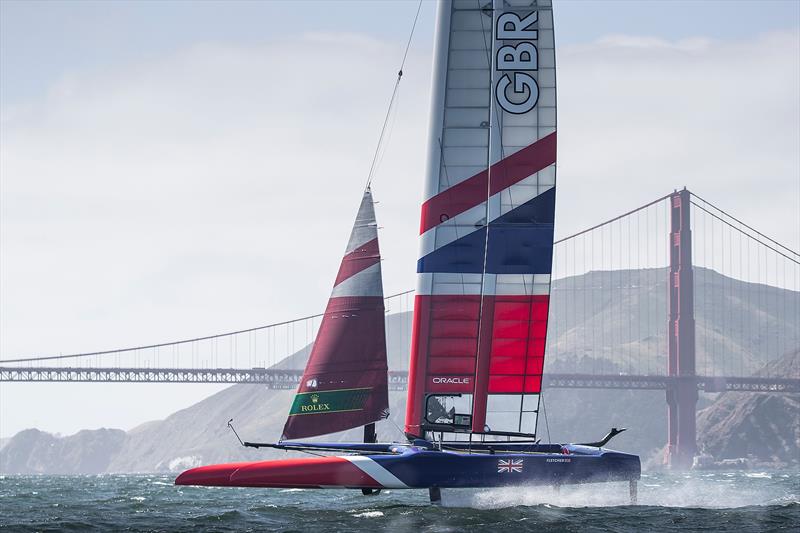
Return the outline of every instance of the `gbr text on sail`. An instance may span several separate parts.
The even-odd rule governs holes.
[[[539,88],[535,78],[530,73],[538,70],[538,51],[534,42],[538,39],[538,30],[530,28],[538,21],[538,12],[535,11],[523,18],[513,12],[503,13],[497,18],[495,36],[496,41],[515,40],[516,44],[498,44],[495,66],[499,77],[495,87],[495,97],[501,108],[508,112],[516,114],[524,114],[534,108],[539,98]]]

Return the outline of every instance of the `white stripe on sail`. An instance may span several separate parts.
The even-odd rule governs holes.
[[[482,274],[462,273],[440,273],[418,273],[416,295],[480,295],[483,275]]]
[[[482,202],[476,206],[445,221],[423,233],[420,237],[420,258],[442,247],[485,227],[487,202]],[[489,218],[490,222],[553,188],[554,184],[543,180],[542,174],[555,166],[552,165],[543,171],[536,173],[501,191],[491,197],[489,203],[492,207]]]
[[[368,242],[377,238],[377,226],[371,192],[369,189],[364,193],[345,253],[347,255]]]
[[[383,296],[381,277],[381,268],[380,261],[346,279],[335,286],[331,294],[331,298],[336,297],[354,297]]]
[[[467,210],[424,232],[420,237],[420,258],[439,248],[468,235],[484,227],[486,218],[486,203],[485,201]]]
[[[549,294],[550,284],[550,274],[488,274],[436,273],[418,273],[416,295],[423,295],[545,295]]]

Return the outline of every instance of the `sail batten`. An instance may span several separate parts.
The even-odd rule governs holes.
[[[546,335],[553,248],[556,149],[555,66],[551,0],[443,0],[438,13],[427,174],[420,221],[420,248],[413,328],[406,434],[423,437],[427,427],[438,431],[535,433]]]
[[[316,338],[282,435],[282,440],[311,437],[345,430],[375,422],[388,416],[388,386],[383,293],[378,237],[371,189],[365,192]]]

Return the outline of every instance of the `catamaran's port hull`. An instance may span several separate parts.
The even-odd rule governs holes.
[[[480,488],[534,484],[539,485],[554,485],[639,480],[641,472],[639,456],[595,448],[595,453],[553,454],[468,453],[426,450],[413,450],[397,455],[354,455],[307,458],[205,466],[191,469],[179,475],[175,482],[179,485],[285,488]]]

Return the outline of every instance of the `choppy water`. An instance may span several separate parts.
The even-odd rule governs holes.
[[[758,472],[718,473],[648,474],[642,477],[638,507],[628,505],[626,484],[610,484],[562,488],[558,494],[549,488],[534,487],[477,491],[459,490],[443,491],[443,506],[429,506],[426,491],[385,491],[379,496],[364,497],[357,491],[329,490],[272,490],[175,487],[171,476],[0,476],[0,531],[108,530],[125,531],[309,531],[325,533],[336,531],[404,531],[427,532],[476,530],[493,531],[665,531],[675,530],[752,531],[796,531],[800,522],[800,472]]]

